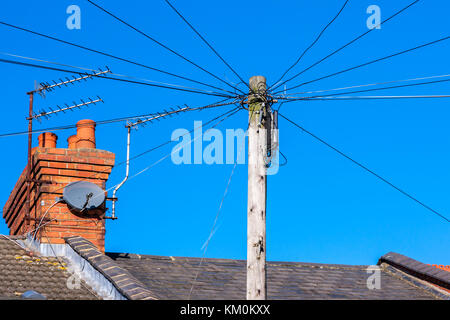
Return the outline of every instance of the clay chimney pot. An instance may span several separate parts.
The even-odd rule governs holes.
[[[77,124],[77,137],[76,148],[96,148],[95,133],[95,125],[96,127],[95,121],[91,120],[80,120]]]
[[[52,148],[56,148],[56,143],[58,138],[56,134],[50,132],[46,132],[41,134],[40,134],[38,138],[39,142],[39,147]]]
[[[77,135],[73,135],[71,136],[67,139],[68,143],[68,148],[71,149],[75,149],[77,148],[76,144],[77,145],[78,138]]]

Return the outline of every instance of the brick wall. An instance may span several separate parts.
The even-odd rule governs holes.
[[[80,236],[90,241],[104,252],[105,226],[104,216],[106,209],[104,205],[97,209],[81,213],[74,211],[65,203],[59,203],[51,207],[54,203],[56,198],[62,197],[64,188],[69,183],[82,180],[92,182],[104,190],[115,160],[115,155],[107,151],[95,149],[95,135],[90,145],[83,142],[83,146],[87,146],[92,148],[78,148],[75,142],[70,149],[56,148],[56,140],[48,148],[43,141],[47,140],[40,138],[40,146],[32,149],[32,173],[30,211],[30,219],[27,219],[25,210],[26,198],[26,167],[19,178],[3,210],[3,216],[10,230],[10,235],[20,235],[34,230],[47,210],[46,220],[41,223],[48,223],[37,232],[37,239],[44,243],[50,242],[55,244],[64,243],[64,237],[75,236]]]

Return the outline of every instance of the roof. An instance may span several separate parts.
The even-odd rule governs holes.
[[[428,286],[415,283],[413,278],[403,277],[393,268],[389,265],[385,264],[380,265],[381,273],[381,288],[370,290],[367,285],[367,280],[370,275],[367,271],[369,266],[362,266],[285,262],[267,262],[268,299],[388,299],[445,299],[449,297]],[[246,285],[246,260],[204,259],[200,267],[201,258],[175,257],[169,257],[116,253],[107,253],[107,255],[121,267],[127,270],[156,294],[163,299],[215,299],[240,300],[245,299]]]
[[[0,297],[8,299],[19,298],[25,291],[34,290],[50,299],[91,299],[108,298],[104,291],[116,290],[120,296],[111,296],[133,300],[177,299],[208,300],[244,300],[246,296],[246,260],[240,260],[142,255],[125,253],[101,253],[90,241],[78,236],[65,238],[67,252],[73,252],[75,259],[85,261],[80,276],[87,281],[77,290],[68,290],[67,281],[70,275],[67,269],[68,261],[74,261],[74,256],[66,256],[67,260],[60,258],[47,258],[30,254],[15,240],[0,237]],[[402,255],[390,252],[379,259],[378,266],[322,264],[294,262],[267,262],[268,299],[294,300],[333,299],[368,299],[372,300],[385,299],[391,300],[404,299],[450,299],[450,272],[427,265]],[[369,288],[368,281],[374,273],[368,271],[377,267],[380,277],[380,289]],[[92,267],[97,274],[92,278],[93,273],[86,270]]]
[[[434,285],[441,287],[450,292],[450,272],[428,265],[405,256],[397,253],[391,252],[381,257],[379,263],[386,263],[398,270],[415,277],[421,280]]]
[[[63,258],[43,257],[35,255],[21,247],[20,243],[13,239],[4,236],[0,236],[0,295],[1,299],[20,299],[22,294],[28,291],[33,290],[49,299],[66,300],[87,300],[98,299],[97,295],[83,282],[79,289],[69,289],[67,282],[71,275],[67,269],[67,263]]]

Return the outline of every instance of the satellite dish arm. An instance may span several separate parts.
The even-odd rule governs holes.
[[[86,210],[87,207],[91,198],[92,198],[94,194],[92,192],[86,195],[86,201],[81,211],[82,213],[85,209]]]
[[[130,149],[130,143],[131,127],[127,125],[127,151],[126,170],[126,174],[124,179],[117,186],[114,190],[113,192],[112,211],[111,219],[116,219],[115,213],[116,195],[117,190],[122,187],[123,184],[127,181],[129,174],[129,169]]]

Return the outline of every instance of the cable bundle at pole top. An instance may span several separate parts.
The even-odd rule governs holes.
[[[411,79],[385,81],[367,84],[357,84],[331,89],[320,88],[301,92],[288,93],[295,89],[330,78],[427,48],[450,40],[450,36],[446,36],[417,45],[413,47],[318,77],[312,80],[303,80],[299,83],[292,82],[308,71],[353,45],[372,33],[376,28],[369,29],[295,74],[288,77],[301,63],[306,55],[311,53],[313,47],[319,45],[324,34],[332,28],[334,24],[351,4],[350,0],[343,0],[338,11],[320,31],[311,43],[266,91],[260,92],[252,92],[245,78],[206,38],[169,0],[163,0],[182,21],[211,51],[218,59],[236,78],[239,82],[247,85],[246,93],[233,83],[224,79],[180,52],[173,49],[160,40],[120,17],[108,9],[91,0],[85,0],[108,16],[167,52],[177,57],[220,84],[214,84],[143,63],[102,50],[96,49],[0,20],[0,26],[16,30],[111,59],[118,62],[141,67],[158,75],[170,76],[175,81],[190,82],[190,86],[177,83],[168,83],[134,76],[134,75],[113,73],[108,67],[106,71],[97,68],[79,67],[74,65],[11,53],[0,52],[10,58],[0,58],[0,63],[59,72],[71,76],[51,82],[44,81],[32,92],[41,94],[88,79],[106,80],[126,84],[138,85],[147,88],[179,91],[192,94],[221,98],[222,100],[198,107],[190,107],[191,103],[187,103],[181,107],[169,107],[158,112],[135,115],[97,121],[97,125],[126,122],[127,127],[134,128],[177,115],[182,116],[185,112],[223,107],[227,109],[226,116],[242,109],[248,102],[250,97],[257,96],[271,106],[279,102],[280,108],[283,104],[298,102],[364,100],[410,99],[443,99],[450,98],[450,93],[435,94],[381,95],[354,95],[368,92],[383,91],[420,86],[428,86],[450,82],[450,74],[432,76],[421,76]],[[280,114],[287,121],[311,135],[315,139],[331,148],[417,203],[449,222],[448,218],[404,191],[311,133],[292,120]],[[34,113],[31,120],[38,119],[103,101],[102,97],[97,99],[51,108]],[[75,125],[50,127],[46,129],[18,132],[0,133],[0,138],[51,131],[74,129]],[[378,25],[381,26],[408,12],[408,11],[422,1],[416,0],[403,7],[398,9]],[[155,150],[161,146],[141,153],[137,157]],[[281,90],[284,85],[287,89]],[[215,118],[220,119],[223,115]],[[291,87],[286,85],[292,83]]]

